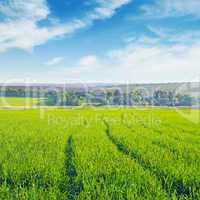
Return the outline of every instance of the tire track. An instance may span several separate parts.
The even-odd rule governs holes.
[[[112,135],[110,127],[108,123],[104,121],[104,122],[106,126],[106,134],[107,136],[110,140],[117,148],[120,151],[126,155],[128,155],[142,166],[144,170],[148,170],[151,174],[157,177],[157,179],[161,181],[163,189],[169,194],[169,195],[171,199],[174,193],[179,197],[183,197],[183,196],[187,199],[194,199],[194,200],[198,198],[192,191],[192,190],[191,186],[187,185],[184,184],[184,180],[181,179],[174,176],[171,179],[169,176],[165,171],[158,167],[152,164],[149,160],[145,160],[142,155],[138,150],[134,149],[130,149],[118,139],[116,138]],[[168,182],[170,181],[171,183]],[[195,188],[198,189],[200,188]]]
[[[63,180],[60,185],[60,191],[67,194],[66,199],[68,200],[74,200],[76,196],[78,196],[83,189],[83,186],[81,182],[76,179],[77,177],[77,173],[76,168],[74,162],[74,144],[72,136],[70,136],[67,142],[67,144],[65,150],[65,158],[63,176],[64,176]]]

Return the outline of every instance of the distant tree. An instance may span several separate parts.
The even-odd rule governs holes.
[[[46,96],[44,104],[48,106],[54,106],[58,105],[58,98],[59,98],[57,93],[53,91],[51,91],[47,93]]]
[[[176,102],[175,93],[175,92],[170,91],[168,92],[169,104],[170,106],[174,106]]]
[[[191,96],[187,95],[178,95],[178,105],[181,106],[192,106],[193,98]]]
[[[167,91],[157,90],[156,90],[153,95],[154,101],[154,105],[161,106],[166,106],[170,104],[169,102],[169,98],[168,93]]]
[[[67,92],[65,96],[66,98],[66,103],[64,103],[68,106],[79,106],[80,104],[80,95],[78,93],[68,92]]]
[[[116,89],[113,93],[113,104],[116,105],[121,105],[125,102],[123,102],[124,97],[122,93],[121,93],[119,89]]]
[[[142,90],[136,90],[132,92],[132,96],[133,104],[138,105],[142,105],[144,103],[144,99],[143,95]]]
[[[113,92],[111,91],[107,91],[106,96],[106,100],[107,104],[106,102],[107,105],[112,105],[113,96]]]

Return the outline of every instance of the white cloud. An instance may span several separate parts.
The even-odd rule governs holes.
[[[50,26],[44,26],[42,27],[37,24],[42,20],[49,20],[50,11],[47,5],[46,0],[28,0],[30,1],[22,0],[8,0],[0,3],[0,14],[3,14],[4,20],[0,24],[0,52],[5,51],[12,48],[18,48],[26,50],[29,50],[36,46],[46,43],[48,40],[68,34],[71,34],[78,30],[90,25],[96,20],[100,20],[111,17],[115,12],[118,8],[128,3],[131,0],[98,0],[98,5],[94,10],[89,13],[86,13],[86,16],[82,19],[73,20],[69,23],[61,24],[54,24]]]
[[[84,27],[84,23],[78,21],[74,21],[74,23],[63,26],[48,27],[39,28],[36,23],[30,20],[20,20],[18,21],[11,21],[7,23],[0,23],[0,52],[3,51],[13,48],[18,48],[26,50],[29,50],[36,46],[43,44],[49,40],[50,39],[61,36],[68,33],[72,33],[76,30],[82,27]]]
[[[150,17],[157,18],[170,17],[189,16],[200,17],[200,13],[199,11],[200,5],[200,1],[198,0],[155,0],[155,2],[152,6],[152,4],[144,5],[140,9],[144,12],[145,16]]]
[[[92,20],[103,19],[108,18],[114,15],[116,11],[116,10],[125,5],[129,3],[130,2],[132,1],[130,0],[97,0],[98,6],[94,9],[95,10],[91,12],[93,13],[89,13],[89,17],[91,21]]]
[[[75,64],[75,66],[68,68],[64,69],[65,73],[69,74],[67,75],[73,77],[74,75],[77,76],[81,76],[81,75],[86,73],[90,74],[91,73],[95,73],[103,67],[103,63],[101,59],[95,55],[86,55],[88,56],[81,57],[79,61]]]
[[[154,44],[147,43],[147,44],[139,42],[130,43],[130,44],[124,48],[112,51],[109,55],[111,60],[115,60],[115,62],[119,65],[115,65],[114,69],[113,80],[126,80],[130,82],[156,82],[179,81],[191,81],[195,78],[200,74],[199,62],[200,50],[200,43],[189,45],[180,44],[168,45],[160,44],[159,42]]]
[[[165,44],[161,44],[159,40],[157,41],[151,42],[151,38],[140,38],[128,44],[124,47],[120,49],[116,49],[109,52],[102,57],[93,56],[88,56],[81,58],[77,67],[65,68],[63,74],[66,78],[70,76],[70,79],[86,82],[116,82],[141,83],[163,82],[190,81],[195,81],[199,78],[200,72],[199,62],[200,52],[200,41],[189,45],[180,43],[169,45]]]
[[[56,57],[54,58],[53,58],[47,62],[45,64],[49,66],[57,65],[61,63],[63,63],[61,62],[65,59],[62,57]]]
[[[0,4],[0,13],[2,13],[7,20],[0,22],[0,52],[5,51],[12,48],[18,48],[26,50],[29,50],[36,46],[46,43],[49,40],[56,37],[63,36],[61,35],[72,33],[78,29],[85,27],[85,23],[79,20],[75,20],[70,23],[66,24],[57,24],[52,26],[46,27],[41,27],[37,24],[42,20],[47,20],[50,12],[47,5],[46,0],[32,0],[28,1],[22,0],[9,0]]]
[[[19,19],[23,18],[26,19],[30,19],[35,20],[37,21],[41,19],[45,19],[48,15],[49,14],[49,10],[47,5],[46,0],[31,0],[27,1],[23,0],[9,0],[0,3],[0,13],[4,14],[6,17],[14,19],[18,18]]]
[[[83,66],[91,66],[91,65],[95,66],[99,64],[98,59],[96,55],[87,55],[89,56],[82,57],[79,62],[80,65]]]
[[[163,40],[165,42],[169,42],[183,44],[191,44],[196,43],[200,41],[200,30],[189,30],[191,31],[186,30],[179,32],[181,31],[169,29],[161,27],[158,27],[148,26],[149,30],[156,35],[156,39],[154,40],[160,41],[162,44]]]

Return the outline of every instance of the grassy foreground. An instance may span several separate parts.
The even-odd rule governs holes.
[[[35,199],[64,199],[72,200],[77,199],[83,200],[106,199],[120,199],[135,200],[148,199],[152,200],[177,199],[200,199],[200,123],[196,120],[200,113],[197,109],[190,112],[185,110],[137,109],[58,109],[56,110],[25,110],[21,111],[7,110],[0,111],[0,199]],[[191,121],[185,116],[194,117],[195,121]]]

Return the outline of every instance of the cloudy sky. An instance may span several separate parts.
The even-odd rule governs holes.
[[[61,83],[66,82],[112,82],[135,83],[166,82],[197,81],[200,77],[200,0],[55,0],[0,0],[0,82],[23,82],[21,81]]]

